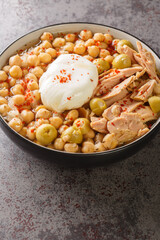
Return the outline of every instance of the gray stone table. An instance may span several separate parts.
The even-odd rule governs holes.
[[[144,148],[137,154],[121,162],[105,167],[90,169],[61,169],[53,164],[30,156],[21,150],[0,130],[0,240],[124,240],[160,240],[160,133]],[[10,43],[17,38],[26,33],[37,28],[48,25],[62,22],[81,21],[86,21],[106,24],[123,29],[133,34],[143,40],[153,48],[156,52],[160,54],[159,46],[160,38],[160,0],[155,0],[151,1],[147,0],[142,1],[136,0],[64,0],[36,0],[32,1],[22,0],[0,0],[0,49],[1,51]]]

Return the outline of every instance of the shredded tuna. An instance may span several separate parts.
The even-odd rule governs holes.
[[[91,128],[98,132],[102,133],[106,133],[108,132],[107,129],[107,120],[104,118],[99,118],[93,117],[91,118],[91,122],[90,124]]]
[[[148,100],[148,99],[152,94],[154,87],[156,83],[156,81],[154,80],[149,80],[149,81],[138,89],[139,90],[134,91],[133,95],[131,95],[131,99],[132,98],[138,101],[144,101],[144,102]],[[136,92],[136,96],[135,94]]]
[[[130,96],[132,95],[128,95],[127,97],[119,101],[118,101],[104,111],[103,116],[104,117],[108,120],[111,120],[115,118],[116,117],[120,116],[122,112],[127,112],[129,113],[134,111],[138,106],[142,105],[142,102],[138,102],[131,99]]]
[[[144,68],[146,68],[146,70],[148,74],[151,79],[155,79],[158,83],[160,83],[160,79],[158,77],[156,73],[156,69],[155,60],[152,54],[142,47],[141,43],[137,41],[137,45],[139,53],[135,53],[133,54],[136,61]]]
[[[144,123],[149,121],[156,120],[158,116],[156,115],[158,114],[154,113],[153,112],[149,106],[140,105],[140,106],[135,109],[134,112],[138,114],[141,118]]]
[[[116,85],[118,84],[124,79],[131,76],[132,75],[143,70],[141,66],[136,66],[136,67],[121,69],[115,70],[117,69],[111,69],[111,70],[104,73],[99,76],[99,84],[96,88],[93,94],[94,95],[101,95],[106,93],[112,88]]]
[[[129,47],[130,46],[124,45],[119,47],[118,46],[118,50],[121,54],[125,54],[129,56],[131,60],[132,63],[136,63],[136,61],[134,57],[134,53],[136,53],[136,51]]]
[[[144,129],[145,127],[145,126],[142,121],[142,120],[138,114],[136,113],[122,113],[120,117],[117,117],[107,123],[107,127],[109,132],[115,134],[117,141],[118,139],[119,144],[122,144],[134,140],[138,133],[140,129]]]

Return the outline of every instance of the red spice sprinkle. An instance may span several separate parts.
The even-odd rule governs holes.
[[[71,97],[67,97],[68,100],[71,100]]]
[[[87,30],[85,29],[82,31],[87,32]]]
[[[34,129],[31,129],[31,133],[35,132],[34,131]]]
[[[116,86],[114,87],[117,88],[120,86],[118,85]]]
[[[116,125],[112,122],[110,123],[114,126]]]
[[[120,73],[120,71],[116,69],[115,68],[115,72],[116,74]]]
[[[91,82],[93,82],[93,79],[90,79]]]

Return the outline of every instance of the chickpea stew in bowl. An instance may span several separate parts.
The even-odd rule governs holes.
[[[41,146],[44,146],[50,149],[72,153],[92,153],[108,151],[128,144],[136,140],[149,132],[152,125],[156,122],[159,117],[160,109],[160,81],[154,58],[151,52],[142,46],[141,42],[137,41],[137,48],[129,39],[119,38],[108,31],[104,32],[93,32],[88,25],[88,28],[82,28],[77,32],[70,31],[66,32],[54,33],[51,31],[45,31],[39,36],[39,40],[32,46],[22,49],[16,49],[17,53],[11,56],[0,71],[0,113],[2,117],[12,129],[25,138]]]

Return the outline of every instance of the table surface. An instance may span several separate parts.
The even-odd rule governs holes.
[[[160,141],[160,133],[144,148],[137,154],[121,162],[105,167],[89,169],[70,169],[60,168],[51,163],[33,157],[24,152],[20,149],[0,130],[0,240],[11,240],[107,240],[156,240],[160,239],[160,150],[159,145]],[[159,0],[150,1],[150,0],[141,1],[137,0],[98,0],[50,0],[46,1],[42,0],[22,0],[4,1],[0,0],[0,21],[1,25],[0,38],[0,52],[11,42],[22,35],[37,28],[52,24],[64,22],[80,21],[95,22],[105,24],[123,29],[145,41],[149,45],[159,54],[160,28],[159,29],[160,4]]]

